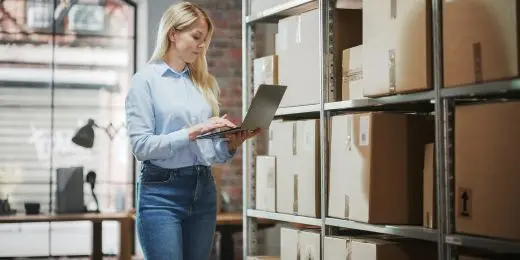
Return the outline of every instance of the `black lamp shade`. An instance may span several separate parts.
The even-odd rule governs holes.
[[[88,124],[80,128],[72,139],[72,141],[76,144],[85,148],[91,148],[93,147],[94,139],[95,136],[93,127],[94,125],[94,121],[90,119],[89,118]]]

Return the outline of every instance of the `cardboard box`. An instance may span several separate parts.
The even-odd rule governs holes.
[[[375,224],[397,224],[422,225],[422,202],[423,186],[424,145],[434,140],[434,126],[433,117],[429,116],[379,112],[367,113],[340,115],[332,117],[332,128],[330,154],[329,204],[328,213],[330,217],[347,219]]]
[[[510,78],[519,76],[518,59],[518,5],[516,0],[473,0],[469,1],[461,0],[452,0],[443,2],[444,62],[444,84],[448,87]]]
[[[254,59],[254,63],[253,67],[254,67],[253,85],[255,94],[260,84],[265,84],[278,85],[278,60],[276,55],[271,55],[263,57]]]
[[[436,229],[437,223],[436,196],[436,187],[435,164],[435,154],[434,156],[435,144],[431,143],[425,146],[425,152],[423,178],[423,226],[427,228]]]
[[[286,259],[290,260],[303,259],[308,260],[317,259],[321,259],[321,234],[319,229],[299,229],[287,228],[283,227],[285,228],[281,228],[281,237],[280,235],[281,243],[281,254],[280,259]]]
[[[270,155],[276,156],[276,195],[276,202],[277,212],[312,217],[320,217],[320,166],[319,149],[320,145],[319,140],[319,120],[309,119],[311,120],[289,121],[275,122],[270,130]]]
[[[286,260],[295,260],[300,258],[298,258],[299,250],[298,246],[299,244],[299,230],[297,229],[288,228],[282,227],[280,231],[280,258]]]
[[[257,156],[256,159],[256,209],[265,211],[274,212],[276,211],[276,161],[274,156]]]
[[[373,236],[345,236],[325,237],[324,242],[324,260],[342,260],[346,259],[359,260],[431,260],[436,259],[436,248],[433,243],[429,244],[421,242],[406,241],[402,239],[384,239],[384,236]]]
[[[336,8],[345,9],[362,9],[362,0],[337,0],[336,3]]]
[[[520,179],[520,165],[517,160],[520,152],[520,118],[517,113],[520,109],[520,101],[500,103],[502,102],[473,105],[457,106],[455,111],[455,232],[514,240],[520,240],[520,231],[518,221],[520,217],[520,205],[518,201],[520,190],[518,186]]]
[[[364,88],[363,83],[363,47],[364,46],[360,45],[355,47],[344,50],[342,56],[342,91],[341,89],[342,96],[341,100],[351,100],[362,99],[364,98],[363,91]]]
[[[319,230],[301,230],[299,233],[299,239],[298,244],[299,254],[300,258],[297,259],[313,260],[315,259],[317,260],[321,258],[321,234]]]
[[[280,107],[286,107],[313,104],[318,104],[320,101],[320,85],[321,79],[319,74],[320,68],[323,62],[321,56],[317,47],[320,43],[319,30],[319,10],[315,9],[298,15],[285,18],[279,21],[278,26],[278,32],[276,38],[276,53],[278,54],[279,84],[288,86],[287,90],[281,102]],[[334,32],[335,50],[334,48],[333,62],[337,65],[334,72],[335,76],[335,86],[341,86],[342,79],[341,56],[342,50],[361,44],[362,38],[361,34],[362,10],[337,9],[333,14],[335,23]],[[338,87],[334,97],[339,100],[341,97],[341,88]]]
[[[364,95],[368,97],[375,97],[401,93],[419,91],[431,88],[431,66],[432,60],[429,36],[430,32],[431,0],[405,0],[393,1],[363,0],[363,41]]]
[[[295,184],[294,182],[298,175],[295,167],[292,167],[291,162],[293,159],[293,147],[292,136],[293,126],[290,122],[286,122],[281,120],[276,120],[271,123],[269,130],[269,134],[268,155],[276,157],[276,183],[279,185],[276,185],[276,211],[280,213],[292,214],[297,212],[297,193],[295,196]]]
[[[273,120],[269,126],[268,143],[268,155],[274,156],[276,157],[282,155],[292,155],[292,140],[287,138],[292,135],[292,125],[289,124],[282,120]]]

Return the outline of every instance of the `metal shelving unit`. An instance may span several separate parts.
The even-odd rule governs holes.
[[[277,23],[280,19],[314,9],[319,9],[320,19],[319,36],[321,40],[319,47],[323,63],[319,72],[322,80],[320,84],[320,104],[282,108],[276,114],[276,118],[288,118],[299,117],[320,118],[321,206],[321,219],[255,210],[255,149],[253,140],[247,141],[243,147],[243,257],[257,255],[256,244],[256,219],[263,219],[321,227],[322,241],[322,249],[325,236],[334,235],[341,229],[371,232],[438,243],[439,260],[455,260],[460,247],[477,248],[491,250],[501,253],[520,254],[520,241],[514,242],[459,234],[455,234],[454,191],[453,143],[454,109],[457,102],[471,102],[493,98],[520,98],[520,78],[458,87],[443,88],[443,57],[442,10],[443,0],[432,0],[433,90],[378,98],[335,102],[333,93],[335,88],[333,76],[334,66],[332,59],[333,42],[332,31],[332,12],[336,0],[294,0],[282,5],[254,14],[250,14],[250,1],[242,0],[243,70],[242,83],[243,112],[245,116],[253,91],[253,60],[255,56],[255,48],[253,41],[255,34],[255,25],[259,23]],[[437,229],[429,229],[417,226],[374,225],[352,221],[327,217],[328,169],[326,168],[328,157],[328,126],[327,122],[333,114],[351,111],[400,111],[435,112],[436,184]]]
[[[284,214],[272,212],[261,211],[257,210],[249,209],[247,211],[247,216],[250,217],[266,219],[274,220],[282,222],[293,223],[308,225],[313,226],[317,226],[317,227],[321,226],[321,219],[301,216],[297,216],[288,214]]]
[[[278,117],[282,118],[285,116],[289,116],[306,115],[318,115],[320,111],[320,107],[319,104],[299,106],[291,107],[286,107],[278,109],[274,117]]]

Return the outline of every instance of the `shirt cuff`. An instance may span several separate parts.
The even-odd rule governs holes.
[[[168,135],[171,137],[170,141],[171,149],[172,153],[176,150],[187,145],[190,141],[189,138],[189,134],[188,130],[184,128],[184,129],[179,130],[171,133]]]
[[[236,152],[236,148],[235,150],[229,150],[228,145],[228,141],[223,141],[225,140],[218,142],[217,146],[218,152],[219,152],[228,160],[232,158]]]

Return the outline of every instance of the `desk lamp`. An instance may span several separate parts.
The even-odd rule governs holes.
[[[121,128],[122,127],[115,128],[112,123],[105,127],[98,126],[93,119],[88,119],[87,124],[79,129],[72,139],[73,142],[78,145],[85,148],[92,148],[93,146],[95,135],[94,131],[94,127],[102,129],[106,132],[111,141]]]
[[[72,139],[72,142],[82,147],[87,148],[92,148],[94,143],[95,135],[94,131],[94,127],[104,129],[111,141],[117,133],[121,127],[117,128],[113,127],[112,122],[106,127],[101,127],[97,125],[93,119],[88,119],[87,124],[79,129]],[[99,213],[99,205],[97,197],[94,191],[95,184],[96,180],[96,173],[93,171],[88,171],[85,181],[90,184],[92,195],[95,201],[97,207],[96,212]]]

